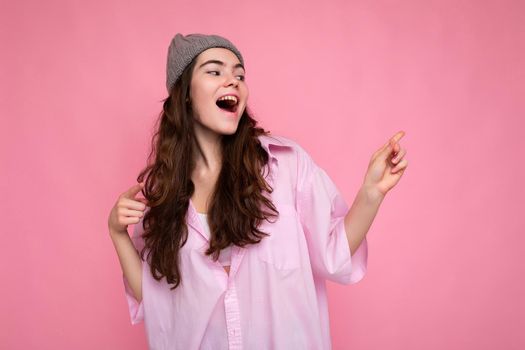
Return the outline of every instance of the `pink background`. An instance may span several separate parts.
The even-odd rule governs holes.
[[[2,223],[0,349],[142,349],[147,347],[143,325],[131,326],[117,257],[107,233],[107,217],[119,194],[132,185],[146,160],[153,123],[165,97],[165,62],[168,43],[175,33],[216,33],[231,39],[245,56],[251,106],[263,127],[301,143],[333,178],[351,205],[373,152],[398,130],[407,132],[400,145],[407,148],[408,169],[398,185],[387,196],[368,235],[370,249],[368,273],[360,283],[349,287],[329,283],[333,349],[525,349],[524,216],[524,101],[525,7],[521,1],[414,1],[251,1],[173,1],[159,2],[99,1],[3,1],[0,6],[0,112]]]

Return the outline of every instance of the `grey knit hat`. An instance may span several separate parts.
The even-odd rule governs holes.
[[[244,61],[240,52],[230,41],[223,37],[216,35],[208,35],[195,33],[184,36],[178,32],[172,40],[168,49],[167,65],[166,69],[167,73],[166,82],[166,86],[169,94],[171,89],[184,70],[191,61],[202,52],[210,48],[219,47],[228,49],[236,54],[242,65],[244,65]]]

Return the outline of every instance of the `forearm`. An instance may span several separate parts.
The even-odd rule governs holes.
[[[140,302],[142,298],[142,262],[138,253],[134,246],[132,241],[127,232],[123,233],[110,231],[110,235],[118,256],[122,271],[128,282],[134,294],[136,300]]]
[[[384,196],[365,187],[361,187],[349,211],[345,217],[345,227],[351,253],[353,255],[365,237],[376,215]]]

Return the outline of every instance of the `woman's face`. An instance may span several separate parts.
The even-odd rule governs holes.
[[[223,48],[211,48],[202,52],[197,58],[192,77],[189,96],[192,105],[193,115],[199,126],[219,134],[232,134],[236,132],[238,124],[246,106],[249,93],[248,88],[244,80],[245,71],[236,55],[230,50]],[[225,95],[235,96],[234,102],[230,101],[216,102]]]

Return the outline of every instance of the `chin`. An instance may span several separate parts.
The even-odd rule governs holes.
[[[234,129],[231,128],[222,130],[221,131],[220,133],[224,135],[232,135],[236,133],[237,129],[237,128]]]

